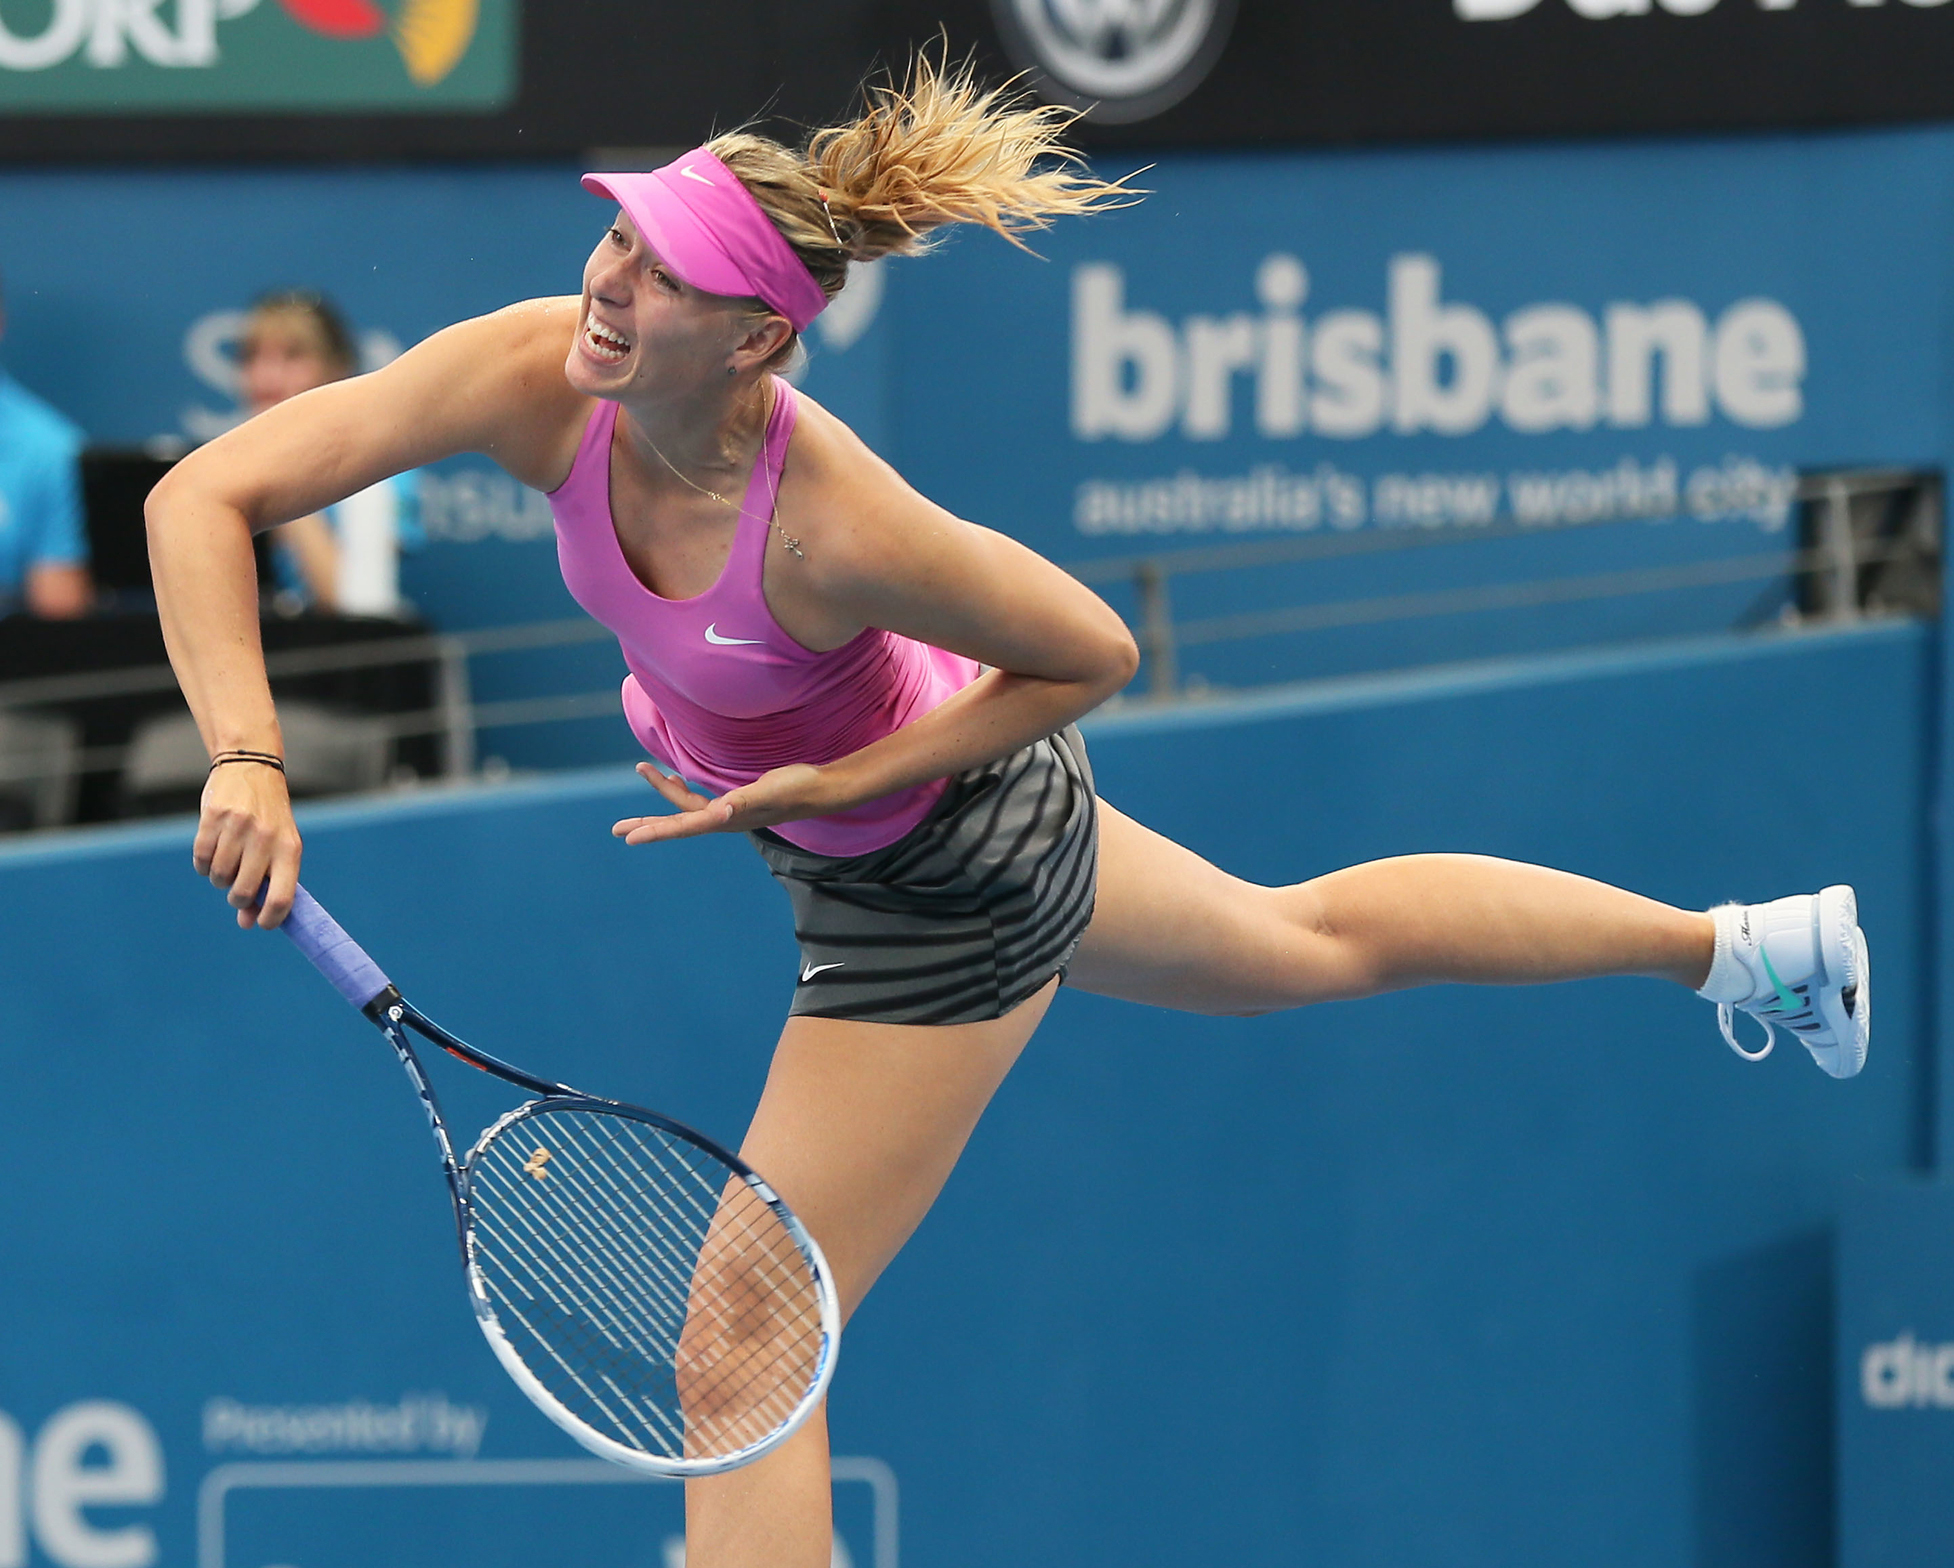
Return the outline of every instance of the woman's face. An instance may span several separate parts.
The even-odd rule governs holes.
[[[315,324],[299,313],[274,311],[255,317],[247,326],[238,351],[242,400],[253,415],[303,392],[342,378],[347,370],[332,358]]]
[[[640,238],[628,216],[621,211],[585,265],[578,333],[566,362],[566,376],[575,389],[588,395],[617,399],[654,388],[661,397],[686,393],[724,380],[728,363],[747,364],[758,322],[747,303],[700,290],[680,280]]]

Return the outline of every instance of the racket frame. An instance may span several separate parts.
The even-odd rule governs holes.
[[[824,1398],[833,1375],[841,1330],[839,1303],[828,1264],[813,1236],[768,1183],[739,1157],[697,1131],[660,1113],[582,1091],[532,1075],[465,1042],[412,1005],[304,889],[300,889],[302,921],[287,921],[287,933],[311,961],[384,1035],[412,1084],[436,1142],[452,1202],[465,1281],[476,1322],[504,1370],[539,1410],[587,1450],[633,1471],[680,1479],[705,1477],[742,1467],[781,1444],[806,1421]],[[641,1122],[697,1148],[732,1171],[775,1214],[811,1267],[820,1311],[821,1342],[815,1374],[792,1413],[759,1440],[729,1453],[705,1458],[674,1458],[645,1452],[603,1435],[576,1416],[552,1394],[514,1349],[490,1300],[476,1255],[470,1192],[474,1160],[509,1126],[541,1115],[572,1110],[599,1112]],[[410,1029],[455,1059],[535,1095],[492,1122],[459,1159],[432,1082],[409,1035]],[[362,1001],[358,998],[376,982],[381,988]]]
[[[473,1224],[460,1221],[465,1276],[478,1325],[505,1371],[540,1409],[589,1451],[631,1469],[684,1478],[703,1477],[739,1468],[778,1445],[802,1425],[824,1397],[832,1376],[840,1332],[839,1309],[824,1256],[799,1220],[758,1173],[698,1133],[658,1113],[593,1096],[547,1095],[515,1107],[485,1129],[462,1163],[459,1174],[464,1195],[477,1157],[508,1127],[557,1112],[578,1110],[597,1111],[641,1122],[694,1145],[729,1167],[774,1214],[812,1265],[818,1277],[822,1335],[816,1374],[793,1413],[760,1440],[731,1452],[706,1459],[672,1459],[643,1453],[597,1432],[562,1406],[509,1343],[476,1258]],[[458,1197],[458,1212],[467,1199]]]

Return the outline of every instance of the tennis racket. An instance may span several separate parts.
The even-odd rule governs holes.
[[[540,1410],[588,1450],[634,1470],[684,1478],[714,1474],[749,1463],[782,1442],[812,1413],[832,1377],[839,1337],[839,1312],[829,1270],[814,1240],[764,1180],[735,1155],[666,1116],[539,1079],[471,1047],[417,1010],[302,886],[283,929],[314,966],[385,1035],[413,1084],[433,1132],[452,1197],[466,1286],[477,1322],[506,1371]],[[460,1159],[409,1030],[458,1059],[536,1095],[493,1122]]]

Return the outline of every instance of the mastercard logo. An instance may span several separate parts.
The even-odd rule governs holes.
[[[447,77],[465,54],[478,25],[479,0],[401,0],[391,15],[372,0],[279,0],[283,8],[294,20],[315,33],[338,39],[363,39],[389,33],[412,80],[421,87],[433,86]]]

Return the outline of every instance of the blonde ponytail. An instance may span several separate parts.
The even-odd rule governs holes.
[[[1103,182],[1086,171],[1079,155],[1060,141],[1077,112],[1030,102],[1008,87],[981,87],[968,64],[951,70],[946,59],[918,54],[903,81],[870,86],[866,111],[853,122],[816,131],[798,153],[753,132],[735,132],[715,138],[707,147],[741,178],[831,300],[846,283],[848,262],[923,251],[934,231],[958,222],[982,225],[1024,248],[1024,233],[1048,227],[1054,218],[1128,205],[1143,195],[1122,182]]]

